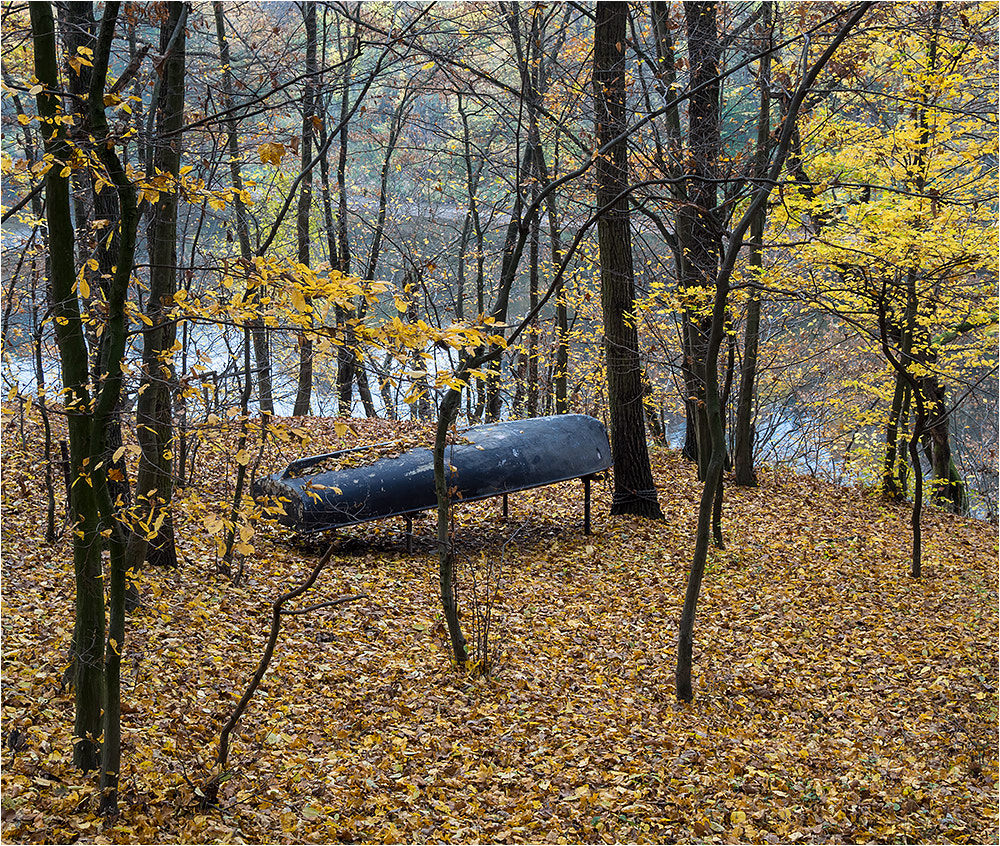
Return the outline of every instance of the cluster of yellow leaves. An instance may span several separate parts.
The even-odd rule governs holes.
[[[909,105],[904,112],[887,100],[872,114],[829,101],[803,119],[804,161],[811,183],[807,192],[792,184],[782,190],[771,221],[774,232],[800,236],[793,262],[806,291],[820,286],[829,306],[850,314],[874,310],[870,302],[886,285],[891,293],[909,272],[915,275],[922,300],[923,321],[945,327],[958,325],[971,314],[977,326],[996,322],[995,285],[982,283],[996,277],[998,249],[995,208],[983,199],[995,193],[997,140],[991,108],[982,99],[991,86],[996,53],[966,44],[964,31],[959,37],[945,28],[938,36],[936,66],[926,68],[929,33],[919,30],[889,38],[875,27],[868,36],[877,40],[867,72],[874,78],[889,68]],[[851,284],[841,291],[829,278],[848,267]],[[996,11],[983,4],[973,14],[990,16]]]
[[[124,760],[121,819],[107,829],[96,816],[96,784],[70,768],[72,698],[58,688],[72,627],[72,555],[66,538],[50,547],[39,537],[40,451],[37,420],[28,418],[22,445],[15,414],[3,408],[4,731],[21,731],[26,743],[3,769],[3,836],[8,842],[98,841],[399,842],[488,840],[494,842],[990,842],[997,837],[997,541],[994,527],[933,512],[926,515],[926,579],[908,578],[908,512],[810,479],[763,474],[760,489],[726,491],[726,551],[712,553],[696,628],[696,701],[688,707],[675,703],[672,682],[676,632],[700,489],[691,466],[669,451],[653,454],[665,523],[606,517],[611,490],[596,486],[595,535],[583,537],[580,485],[571,483],[511,497],[512,523],[500,524],[495,501],[459,507],[455,535],[463,563],[482,550],[503,559],[503,576],[493,612],[501,659],[494,679],[474,682],[453,670],[438,607],[433,522],[417,521],[417,552],[406,554],[401,520],[361,526],[342,534],[338,554],[303,603],[365,592],[365,601],[286,618],[274,662],[237,732],[217,810],[200,808],[195,790],[211,767],[217,736],[261,656],[274,596],[304,577],[323,545],[301,546],[263,522],[240,588],[215,575],[215,549],[193,504],[209,502],[233,474],[231,431],[204,441],[204,464],[176,511],[181,569],[142,573],[143,606],[130,616],[123,663]],[[387,440],[394,430],[386,421],[289,421],[264,450],[268,470],[304,453]],[[472,601],[463,569],[460,596],[468,633]]]
[[[180,319],[245,325],[254,320],[263,326],[286,328],[293,327],[309,333],[317,343],[316,353],[325,354],[333,347],[350,343],[360,347],[389,350],[401,364],[410,362],[415,352],[424,360],[432,359],[434,348],[468,352],[490,345],[504,345],[503,328],[487,316],[464,322],[456,321],[440,329],[422,319],[404,320],[408,307],[405,295],[385,282],[366,280],[345,274],[326,265],[314,268],[293,260],[256,257],[251,263],[240,260],[224,262],[225,274],[219,287],[197,295],[181,290],[174,296],[175,314]],[[346,322],[337,312],[353,313],[361,300],[370,308],[385,300],[390,316],[379,314],[375,308],[367,319],[348,317]],[[459,381],[453,372],[438,370],[436,387],[458,386]],[[427,375],[421,371],[409,374],[414,378]],[[143,315],[133,315],[145,321]]]
[[[126,165],[127,175],[135,187],[138,199],[153,204],[157,203],[161,193],[178,193],[185,202],[194,203],[205,203],[213,210],[220,211],[226,208],[227,203],[239,198],[246,205],[252,204],[253,198],[250,192],[244,189],[239,190],[228,188],[208,190],[203,178],[192,176],[195,169],[192,165],[181,166],[178,178],[157,169],[151,176]],[[92,168],[96,172],[100,171],[96,168]]]

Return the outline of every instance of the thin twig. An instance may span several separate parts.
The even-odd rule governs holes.
[[[359,595],[352,595],[340,597],[333,600],[317,603],[300,609],[288,610],[282,610],[281,613],[286,616],[291,615],[304,614],[327,607],[331,607],[361,599],[368,598],[368,594],[361,594]]]

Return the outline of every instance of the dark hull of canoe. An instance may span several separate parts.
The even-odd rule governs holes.
[[[448,486],[456,491],[455,500],[472,501],[600,473],[612,465],[607,431],[598,420],[584,415],[559,415],[477,426],[460,433],[461,442],[447,448],[445,465],[450,465]],[[297,461],[284,472],[256,480],[253,493],[281,501],[286,512],[278,521],[303,532],[317,531],[436,508],[432,450],[414,449],[394,458],[384,458],[367,465],[310,475],[301,473],[324,457]]]

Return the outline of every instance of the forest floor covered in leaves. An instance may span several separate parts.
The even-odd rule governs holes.
[[[699,488],[693,467],[671,450],[652,451],[664,522],[609,516],[610,482],[595,484],[594,533],[583,536],[582,485],[571,482],[510,497],[510,521],[499,521],[499,501],[460,506],[454,531],[463,556],[459,590],[468,635],[472,614],[471,565],[499,561],[503,578],[492,611],[498,665],[491,679],[474,679],[453,669],[439,606],[433,520],[416,520],[414,551],[407,553],[402,518],[341,531],[336,554],[301,605],[364,593],[357,602],[285,618],[275,660],[235,734],[218,807],[202,808],[196,791],[213,765],[220,730],[255,670],[266,640],[272,600],[306,576],[330,538],[305,544],[277,526],[259,527],[238,588],[220,574],[213,530],[232,485],[234,440],[220,430],[204,441],[193,483],[178,493],[177,534],[181,568],[142,573],[142,606],[130,615],[123,667],[124,760],[120,818],[109,827],[96,815],[96,779],[71,769],[72,692],[60,688],[72,627],[72,557],[68,531],[53,545],[44,541],[41,428],[3,409],[2,530],[3,736],[24,736],[20,750],[3,749],[2,833],[5,842],[824,842],[984,843],[997,841],[997,527],[928,509],[925,518],[925,575],[909,578],[909,509],[784,471],[764,471],[757,489],[726,488],[724,551],[711,551],[695,628],[695,702],[675,702],[676,632],[691,554]],[[261,467],[343,445],[386,440],[386,422],[353,421],[345,436],[328,420],[289,421],[299,432]]]

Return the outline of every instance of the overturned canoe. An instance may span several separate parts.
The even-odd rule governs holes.
[[[610,445],[603,423],[586,415],[558,415],[476,426],[462,432],[456,443],[447,447],[448,486],[455,491],[455,500],[473,501],[577,478],[587,479],[611,467]],[[292,463],[285,471],[255,481],[254,494],[282,502],[285,512],[278,522],[304,532],[318,531],[400,515],[406,515],[436,507],[432,450],[420,448],[364,465],[336,470],[309,472],[351,450],[308,457]]]

